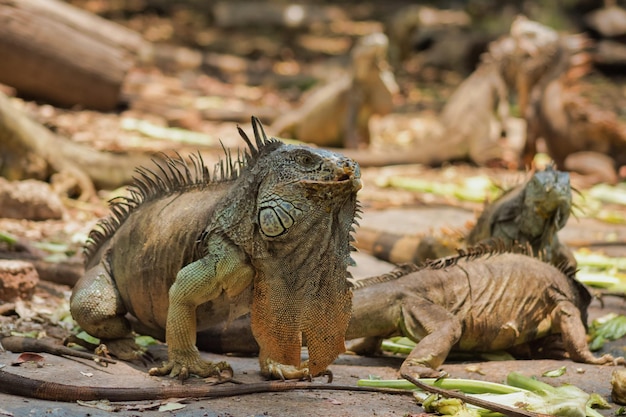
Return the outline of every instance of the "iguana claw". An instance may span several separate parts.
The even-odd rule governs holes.
[[[215,362],[205,361],[199,358],[186,360],[179,358],[170,359],[160,367],[151,368],[148,374],[159,376],[168,375],[171,377],[177,377],[181,380],[186,380],[191,374],[203,377],[215,376],[220,377],[223,371],[228,371],[232,374],[232,367],[226,362]]]
[[[327,383],[332,383],[333,379],[333,374],[331,370],[327,369],[326,370],[322,372],[319,376],[327,376],[328,378]]]
[[[262,367],[262,374],[271,379],[279,379],[283,381],[290,379],[294,379],[301,380],[305,379],[310,380],[311,378],[308,367],[306,363],[302,364],[298,367],[291,365],[282,364],[268,359]]]
[[[440,378],[446,375],[445,371],[436,370],[424,363],[414,359],[407,359],[401,367],[400,372],[406,374],[412,375],[418,378]]]
[[[310,382],[314,376],[328,376],[328,383],[331,383],[333,379],[333,372],[327,369],[317,375],[311,375],[308,365],[308,361],[303,362],[299,367],[278,363],[268,359],[262,367],[262,374],[271,379],[279,379],[283,381],[292,379],[301,380],[306,380]]]
[[[101,339],[102,345],[98,346],[97,350],[101,352],[107,352],[121,360],[132,361],[138,359],[144,361],[149,357],[146,352],[146,349],[136,344],[133,338],[123,338],[119,339]]]

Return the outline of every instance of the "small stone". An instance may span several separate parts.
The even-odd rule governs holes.
[[[38,180],[8,181],[4,178],[0,178],[0,217],[33,220],[61,219],[64,212],[64,207],[58,195],[53,192],[49,184]]]
[[[0,300],[7,302],[19,300],[30,300],[34,294],[35,288],[39,280],[39,276],[33,264],[24,261],[14,260],[0,260]]]
[[[613,402],[622,405],[626,405],[626,369],[620,368],[616,368],[613,372],[611,378],[612,393],[611,394]]]

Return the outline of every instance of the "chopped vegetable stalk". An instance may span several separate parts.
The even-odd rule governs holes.
[[[477,409],[469,406],[459,399],[453,398],[442,398],[438,395],[430,395],[422,401],[422,406],[426,412],[436,412],[442,415],[445,415],[457,417],[481,417],[482,415]]]
[[[409,339],[405,337],[395,337],[383,340],[381,347],[383,351],[394,353],[408,354],[416,347],[416,343]]]
[[[577,272],[576,276],[578,280],[586,285],[598,288],[610,289],[621,285],[620,279],[613,275],[605,272],[595,272],[583,270]]]
[[[132,131],[136,131],[148,137],[186,143],[206,145],[212,145],[216,143],[215,139],[208,135],[203,133],[191,131],[186,129],[171,127],[167,127],[159,126],[145,120],[141,120],[132,118],[123,118],[121,124],[122,129]]]
[[[418,379],[422,383],[448,390],[456,390],[475,398],[479,398],[488,402],[516,408],[538,413],[569,417],[600,417],[599,413],[590,407],[603,404],[597,400],[602,398],[595,395],[591,396],[573,385],[565,385],[558,388],[532,378],[513,372],[507,376],[507,385],[483,381],[465,379],[447,378],[436,379],[430,378]],[[466,409],[457,409],[460,414],[456,414],[452,405],[458,402],[437,402],[432,399],[427,403],[432,410],[443,414],[459,416],[471,416],[475,410],[483,417],[492,417],[500,414],[479,407]],[[416,386],[405,380],[358,380],[358,386],[369,386],[416,390]],[[419,401],[423,404],[430,395],[424,394],[416,395]],[[442,408],[433,408],[442,403]]]
[[[542,376],[547,377],[558,377],[563,375],[566,371],[566,366],[562,366],[562,367],[552,370],[547,371],[542,374]]]
[[[12,235],[5,232],[0,232],[0,241],[7,243],[11,245],[17,243],[18,239]]]
[[[574,253],[574,255],[579,266],[583,266],[604,269],[613,269],[611,268],[626,270],[626,258],[622,257],[610,257],[597,253],[591,252],[584,250],[579,250]]]
[[[543,405],[535,405],[529,404],[528,410],[547,414],[551,414],[560,416],[583,417],[588,416],[597,417],[601,416],[587,404],[591,396],[574,385],[565,385],[558,387],[554,387],[548,384],[512,371],[507,377],[507,384],[516,387],[522,388],[532,392],[540,396],[543,400]]]
[[[453,378],[422,378],[418,381],[427,384],[450,390],[458,390],[465,393],[476,394],[488,393],[495,394],[505,394],[523,391],[522,389],[517,388],[502,384],[485,381],[467,379]],[[381,380],[363,379],[358,381],[357,385],[362,386],[381,387],[401,389],[416,389],[415,385],[405,380]]]
[[[616,340],[626,335],[626,315],[608,314],[593,321],[590,327],[589,334],[591,340],[590,344],[590,348],[592,351],[600,349],[607,340]]]
[[[588,195],[593,198],[597,199],[603,202],[608,203],[626,205],[626,188],[622,185],[612,186],[608,184],[597,184],[588,190]]]
[[[460,184],[439,182],[400,176],[393,176],[388,178],[384,184],[378,184],[392,187],[405,189],[410,191],[425,192],[447,197],[453,197],[462,200],[482,202],[487,198],[493,198],[501,192],[492,182],[488,177],[480,176],[467,178]]]

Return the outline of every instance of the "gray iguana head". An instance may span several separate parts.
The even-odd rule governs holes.
[[[355,195],[361,187],[360,168],[355,161],[337,153],[304,145],[285,144],[273,138],[267,138],[259,121],[253,118],[253,125],[256,148],[243,130],[238,130],[250,149],[238,179],[237,191],[230,194],[221,206],[231,208],[220,216],[219,225],[232,240],[246,249],[248,253],[261,255],[274,242],[283,240],[304,241],[315,235],[315,227],[319,227],[323,218],[342,217],[333,225],[342,229],[351,229],[358,206]]]
[[[572,206],[572,194],[569,173],[556,170],[551,163],[542,171],[535,172],[528,182],[526,186],[523,205],[525,210],[532,211],[531,215],[521,215],[527,220],[523,221],[524,229],[532,231],[529,236],[541,236],[547,228],[551,228],[553,233],[565,226],[569,217]]]

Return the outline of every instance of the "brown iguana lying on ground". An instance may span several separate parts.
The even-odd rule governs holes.
[[[565,262],[575,265],[575,260],[569,249],[558,240],[557,232],[564,227],[570,215],[572,200],[569,173],[555,170],[552,165],[548,165],[545,170],[534,172],[527,180],[503,194],[492,203],[487,205],[479,217],[476,224],[463,239],[462,233],[438,233],[414,235],[402,235],[360,227],[356,236],[356,247],[381,259],[395,263],[409,262],[419,264],[426,260],[451,255],[460,246],[499,241],[506,245],[519,244],[530,245],[534,254],[555,265]]]
[[[370,144],[369,119],[374,114],[383,115],[388,114],[393,109],[393,98],[398,89],[386,59],[388,44],[387,37],[381,33],[374,33],[360,39],[352,51],[352,66],[350,74],[316,91],[303,103],[301,107],[278,118],[269,129],[276,136],[294,139],[323,146],[354,148]]]
[[[521,253],[499,253],[501,249],[479,246],[463,251],[458,255],[429,262],[423,267],[406,264],[387,274],[357,281],[354,288],[352,315],[346,334],[346,340],[366,338],[350,349],[367,355],[378,350],[382,339],[401,334],[418,343],[402,365],[401,372],[424,377],[441,375],[438,370],[450,351],[481,352],[508,350],[520,356],[528,356],[545,337],[554,346],[542,346],[541,351],[554,357],[568,357],[574,361],[595,364],[625,364],[624,359],[607,355],[595,358],[587,346],[586,331],[587,310],[591,297],[585,287],[575,279],[575,268],[564,265],[560,268]],[[229,325],[216,326],[200,335],[202,349],[220,352],[235,352],[250,353],[256,351],[255,342],[251,337],[248,318],[242,318]]]
[[[220,176],[211,175],[198,157],[191,164],[173,158],[159,175],[142,168],[129,197],[114,201],[111,208],[113,214],[92,231],[86,247],[86,273],[74,287],[71,299],[71,314],[86,332],[101,339],[116,356],[123,358],[133,357],[136,349],[125,314],[130,313],[146,328],[157,334],[166,333],[169,361],[149,372],[155,375],[179,375],[182,380],[191,374],[208,376],[230,368],[225,362],[211,363],[202,360],[195,345],[196,330],[232,319],[251,310],[253,333],[261,349],[259,358],[262,375],[274,378],[303,378],[320,375],[344,348],[344,335],[350,316],[351,296],[347,267],[350,262],[350,234],[358,207],[356,195],[361,186],[359,167],[354,161],[337,154],[304,146],[287,145],[273,138],[267,139],[259,120],[252,118],[256,148],[243,131],[238,130],[250,149],[236,159],[228,155],[220,165]],[[307,337],[310,351],[309,362],[301,363],[301,336]]]

